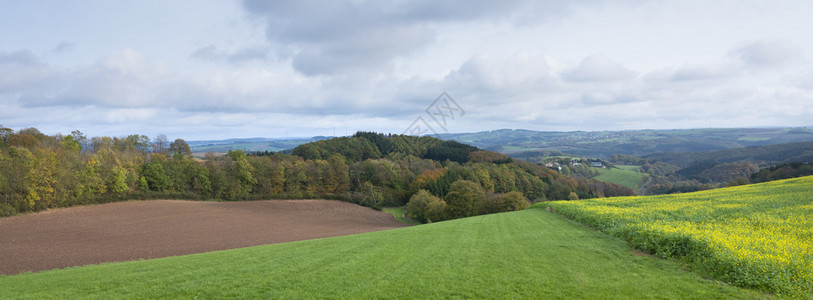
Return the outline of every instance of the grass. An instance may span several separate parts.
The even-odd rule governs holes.
[[[602,181],[614,183],[634,189],[636,189],[639,183],[642,181],[645,174],[637,171],[641,166],[626,165],[616,165],[615,167],[606,169],[599,175],[593,178]]]
[[[399,207],[394,207],[384,208],[382,209],[384,212],[392,214],[395,218],[398,221],[403,223],[416,225],[421,224],[421,223],[406,216],[406,206],[403,206]]]
[[[813,176],[692,193],[654,196],[606,198],[567,202],[551,202],[543,204],[554,208],[560,213],[611,234],[626,239],[635,247],[661,256],[681,259],[703,274],[721,279],[740,286],[751,287],[778,294],[813,299]]]
[[[622,170],[633,171],[637,171],[642,167],[639,165],[615,165],[614,167]]]
[[[52,298],[338,298],[544,298],[561,299],[584,298],[658,298],[703,299],[758,298],[766,295],[705,279],[694,273],[683,271],[676,263],[644,255],[635,255],[626,242],[537,208],[522,211],[482,216],[356,235],[271,245],[160,259],[88,266],[0,277],[1,298],[47,299]]]

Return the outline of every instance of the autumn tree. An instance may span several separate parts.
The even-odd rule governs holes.
[[[485,194],[481,186],[474,182],[467,180],[458,180],[451,185],[444,199],[448,206],[448,218],[451,219],[471,216],[476,215],[475,203],[479,201],[484,201]]]
[[[174,142],[170,143],[170,152],[174,155],[191,155],[192,153],[190,148],[186,141],[182,139],[178,138]]]
[[[229,200],[237,200],[246,196],[251,192],[253,185],[257,183],[257,181],[252,174],[253,170],[252,166],[248,161],[246,154],[240,149],[233,151],[229,150],[227,157],[231,158],[232,162],[229,168],[229,174],[231,178],[228,187],[226,195]]]
[[[530,206],[530,204],[526,197],[522,193],[514,191],[499,196],[498,205],[499,203],[498,212],[516,211],[522,210]]]
[[[344,157],[339,154],[334,154],[329,157],[327,161],[330,167],[328,179],[329,183],[328,184],[330,188],[328,191],[335,194],[344,194],[349,188],[349,184],[350,180],[349,175],[349,168]]]
[[[269,190],[271,194],[282,194],[284,190],[285,178],[285,168],[283,162],[272,162],[269,168]]]
[[[408,214],[410,218],[423,222],[441,221],[445,219],[447,211],[447,206],[446,202],[425,190],[421,189],[411,197],[407,205]]]

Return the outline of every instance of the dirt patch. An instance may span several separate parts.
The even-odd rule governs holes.
[[[652,255],[641,251],[633,248],[633,249],[630,250],[631,254],[638,257],[655,258],[659,258],[657,257]]]
[[[166,257],[260,245],[328,237],[376,231],[408,226],[395,220],[390,214],[344,202],[325,200],[279,200],[236,202],[207,202],[172,200],[154,200],[116,203],[53,210],[39,213],[9,217],[0,219],[0,273],[5,275],[82,265]]]

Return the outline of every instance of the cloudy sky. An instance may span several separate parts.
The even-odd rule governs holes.
[[[65,133],[78,129],[91,136],[160,135],[190,140],[250,137],[341,135],[359,130],[402,133],[419,117],[438,132],[470,132],[505,128],[560,131],[813,125],[813,17],[813,1],[692,1],[512,1],[295,1],[155,0],[123,1],[0,0],[0,125],[16,129],[35,127],[48,134]],[[461,110],[440,129],[425,109],[445,91]]]

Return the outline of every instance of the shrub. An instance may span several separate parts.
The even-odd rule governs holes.
[[[407,205],[408,213],[410,218],[423,222],[441,221],[441,220],[445,219],[447,205],[446,202],[428,192],[428,191],[421,189],[411,197]]]

